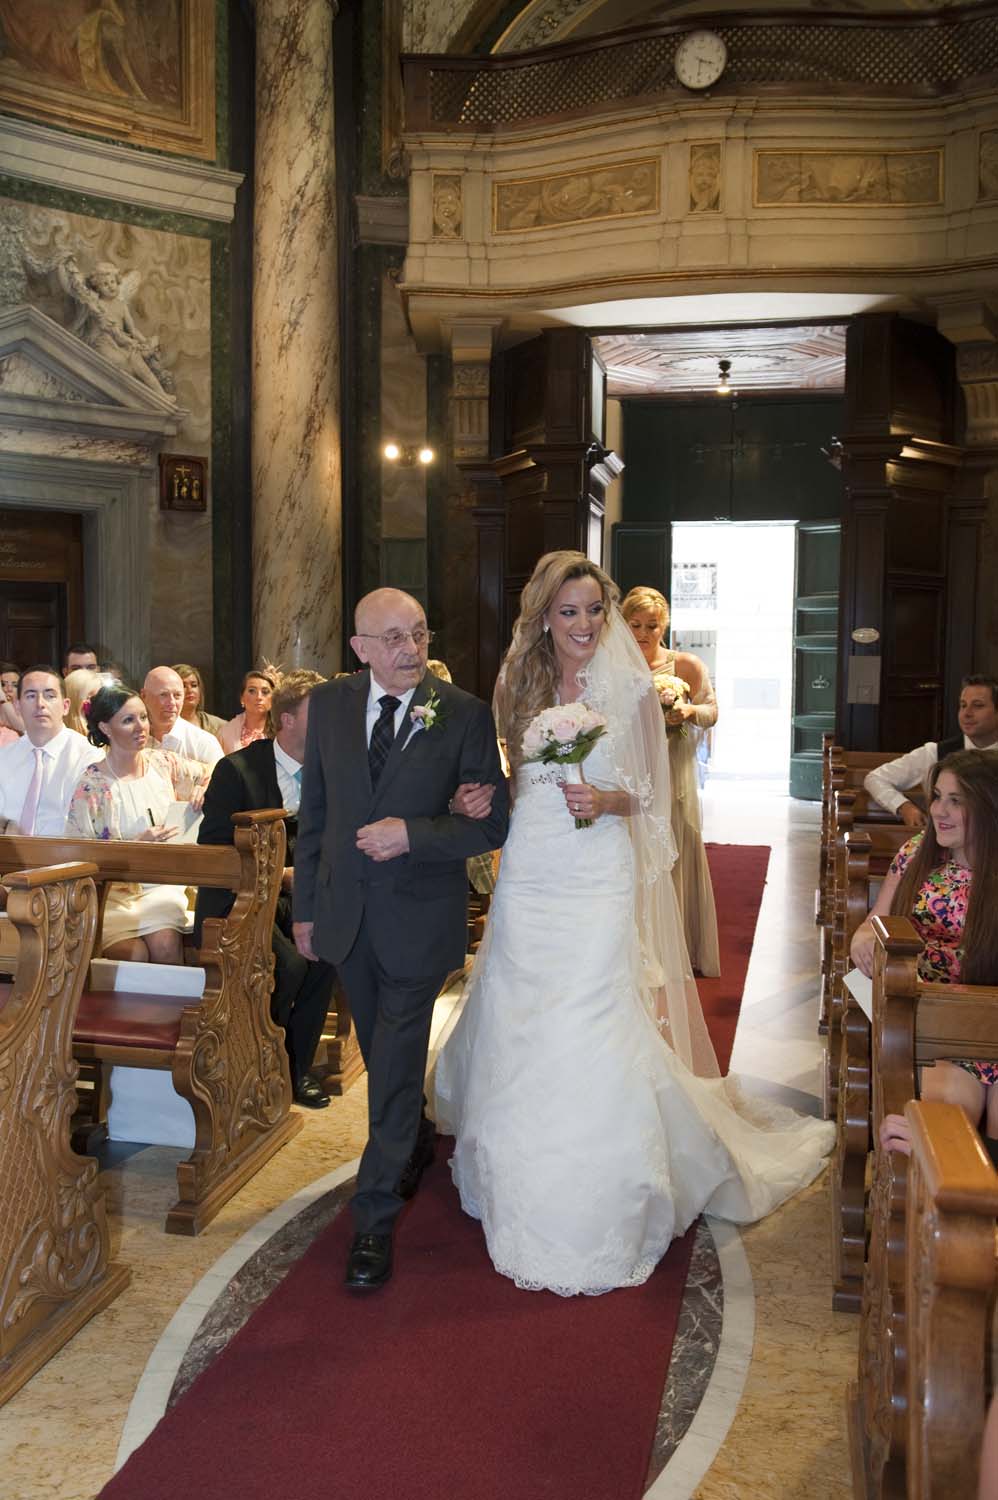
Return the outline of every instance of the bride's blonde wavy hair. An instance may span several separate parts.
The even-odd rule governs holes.
[[[535,714],[555,703],[560,673],[550,633],[544,631],[544,617],[561,588],[568,582],[590,577],[599,584],[607,620],[619,597],[619,589],[607,573],[578,550],[561,550],[542,555],[521,594],[520,611],[495,689],[494,706],[500,737],[505,740],[509,759],[514,769],[520,764],[523,733]]]

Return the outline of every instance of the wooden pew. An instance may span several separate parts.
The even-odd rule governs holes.
[[[20,961],[15,982],[0,986],[0,1273],[0,1406],[92,1317],[112,1302],[130,1281],[130,1271],[111,1262],[104,1199],[94,1159],[75,1155],[70,1146],[70,1117],[74,1106],[77,1069],[71,1055],[72,1027],[93,945],[97,908],[93,864],[79,863],[7,874],[8,915],[18,935]]]
[[[884,824],[898,824],[899,820],[871,800],[862,783],[870,769],[896,757],[895,752],[849,752],[834,744],[829,744],[823,766],[822,828],[819,862],[819,886],[816,895],[816,920],[820,929],[819,950],[821,985],[819,1008],[819,1034],[827,1034],[832,1024],[833,970],[831,939],[834,912],[836,879],[841,867],[837,864],[836,855],[842,856],[845,827],[839,827],[836,809],[849,809],[851,814],[850,828]],[[837,1071],[833,1066],[831,1076],[833,1090]]]
[[[870,1019],[843,986],[842,1028],[836,1108],[837,1134],[831,1171],[832,1215],[833,1309],[858,1313],[861,1303],[863,1270],[866,1250],[866,1178],[871,1126]],[[842,934],[835,939],[844,948],[846,970],[852,937],[867,916],[879,886],[898,848],[905,842],[909,832],[901,826],[888,825],[870,830],[855,830],[846,835],[846,899],[844,904]]]
[[[875,873],[886,874],[893,854],[911,835],[910,830],[890,814],[869,818],[867,793],[852,789],[834,791],[832,802],[832,838],[831,865],[833,880],[828,923],[823,930],[822,953],[822,1009],[824,1014],[826,1039],[823,1080],[823,1098],[826,1118],[835,1118],[837,1110],[837,1092],[841,1061],[841,1042],[844,999],[842,981],[849,966],[849,943],[852,935],[846,932],[848,895],[847,840],[852,832],[867,831],[877,842],[872,854]]]
[[[913,1135],[913,1151],[909,1162],[905,1233],[905,1304],[908,1310],[908,1358],[906,1400],[906,1481],[909,1500],[937,1500],[976,1495],[986,1404],[986,1355],[996,1283],[995,1220],[998,1213],[998,1176],[964,1112],[954,1105],[912,1101],[905,1110]]]
[[[870,1205],[870,1246],[864,1274],[857,1384],[849,1388],[848,1404],[855,1493],[871,1500],[905,1495],[909,1452],[909,1375],[916,1357],[911,1337],[924,1309],[908,1305],[905,1257],[909,1167],[908,1157],[875,1148]],[[941,1059],[998,1060],[998,987],[924,984],[917,979],[917,960],[922,946],[912,923],[904,917],[874,918],[876,936],[872,1038],[873,1140],[886,1113],[902,1114],[917,1094],[917,1070]]]
[[[273,979],[272,924],[284,861],[285,835],[281,812],[277,810],[237,814],[234,846],[203,846],[0,836],[0,871],[43,862],[88,859],[97,867],[97,880],[224,887],[238,892],[235,904],[228,918],[206,920],[198,961],[207,973],[204,994],[198,1002],[179,996],[132,995],[84,988],[73,1032],[73,1055],[89,1063],[169,1070],[176,1093],[189,1102],[195,1121],[195,1145],[190,1157],[177,1167],[179,1196],[165,1220],[168,1233],[198,1234],[235,1192],[282,1146],[303,1127],[301,1115],[291,1112],[291,1085],[281,1029],[270,1020],[270,999]]]

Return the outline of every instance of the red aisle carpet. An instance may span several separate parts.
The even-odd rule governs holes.
[[[746,975],[768,868],[770,849],[766,846],[723,845],[708,843],[706,847],[718,918],[721,975],[717,978],[698,978],[697,987],[721,1071],[727,1073],[737,1024]]]
[[[693,1231],[675,1244],[646,1285],[590,1299],[524,1292],[492,1270],[478,1225],[461,1213],[441,1150],[396,1235],[396,1276],[387,1288],[366,1298],[347,1293],[340,1281],[352,1227],[345,1212],[335,1220],[103,1491],[103,1500],[169,1500],[190,1492],[202,1500],[290,1500],[313,1496],[368,1500],[637,1500],[641,1495],[692,1246]],[[718,1053],[729,1048],[769,851],[724,847],[710,851],[722,925],[722,962],[728,971],[709,1000]]]

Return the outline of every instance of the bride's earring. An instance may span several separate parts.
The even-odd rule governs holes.
[[[543,621],[543,631],[545,634],[549,633],[550,627],[547,621]]]

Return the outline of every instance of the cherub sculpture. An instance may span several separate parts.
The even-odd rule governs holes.
[[[162,362],[158,339],[144,338],[137,326],[128,304],[138,285],[140,275],[136,270],[123,275],[112,262],[100,262],[91,274],[84,278],[73,254],[69,253],[61,258],[56,269],[61,286],[77,305],[77,314],[70,331],[98,352],[159,394],[174,398],[173,380]]]

